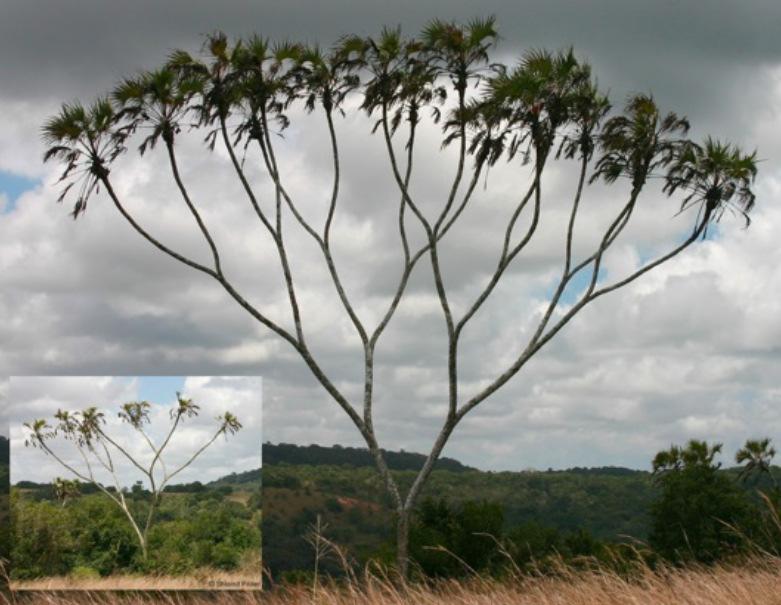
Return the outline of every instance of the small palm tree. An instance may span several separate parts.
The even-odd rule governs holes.
[[[764,475],[770,478],[775,489],[778,489],[778,484],[773,474],[771,464],[776,452],[769,438],[753,439],[747,440],[745,444],[736,454],[736,460],[737,464],[744,465],[739,476],[744,481],[753,476],[758,478]]]

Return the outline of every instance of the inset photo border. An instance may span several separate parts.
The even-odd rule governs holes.
[[[151,376],[91,376],[69,377],[11,377],[6,412],[10,429],[10,588],[16,590],[259,590],[261,586],[261,503],[262,381],[261,377]]]

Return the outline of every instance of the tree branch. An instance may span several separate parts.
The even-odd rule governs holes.
[[[298,342],[303,345],[304,337],[300,313],[291,272],[286,251],[283,244],[280,221],[281,219],[279,211],[277,211],[277,224],[279,228],[279,233],[275,230],[263,213],[240,165],[228,135],[224,117],[220,115],[220,128],[223,140],[235,170],[250,201],[258,216],[271,235],[277,249],[282,269],[292,313]],[[277,190],[277,210],[279,210],[279,190]]]
[[[175,155],[173,142],[167,139],[166,144],[168,152],[169,161],[175,181],[185,202],[196,221],[211,250],[214,262],[215,273],[222,276],[222,272],[218,250],[208,229],[202,219],[198,211],[192,202],[179,174],[178,164]]]
[[[611,286],[594,291],[594,286],[598,269],[592,274],[592,281],[587,292],[544,336],[538,335],[532,339],[518,359],[500,376],[484,389],[473,397],[460,408],[458,414],[459,420],[502,386],[519,371],[522,366],[535,354],[585,306],[592,301],[601,296],[633,281],[642,275],[677,255],[698,239],[707,224],[707,219],[696,224],[691,235],[673,250],[624,279]]]

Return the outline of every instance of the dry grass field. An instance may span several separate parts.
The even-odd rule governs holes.
[[[162,576],[158,577],[125,575],[117,575],[103,578],[89,579],[80,579],[69,577],[51,577],[37,580],[21,581],[11,581],[11,588],[15,591],[112,591],[122,590],[137,591],[141,590],[162,591],[173,591],[206,589],[213,590],[243,590],[260,588],[260,572],[251,573],[245,572],[235,573],[207,570],[188,576]]]
[[[304,586],[286,587],[261,593],[253,591],[211,592],[58,592],[20,592],[3,597],[3,605],[30,603],[73,605],[139,605],[143,603],[243,605],[253,603],[268,605],[399,605],[406,604],[437,605],[747,605],[781,605],[781,559],[756,559],[738,568],[724,567],[662,571],[642,570],[629,579],[604,570],[586,572],[562,571],[554,577],[517,577],[502,581],[475,579],[463,582],[452,581],[400,587],[387,580],[373,576],[345,585],[313,588]]]

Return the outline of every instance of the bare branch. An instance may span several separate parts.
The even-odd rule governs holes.
[[[539,189],[541,172],[539,169],[533,183],[516,208],[506,229],[504,241],[497,267],[487,285],[464,315],[458,322],[455,331],[457,339],[465,326],[488,298],[500,280],[504,272],[512,261],[526,245],[536,230],[539,220],[541,202]],[[535,195],[535,203],[533,220],[523,240],[510,251],[510,243],[515,222],[534,193]]]
[[[221,428],[212,436],[213,437],[202,446],[184,463],[177,469],[167,475],[161,483],[159,492],[160,491],[161,493],[172,478],[187,468],[225,431]]]
[[[257,215],[272,237],[277,249],[281,264],[295,327],[298,343],[303,345],[304,339],[301,317],[286,251],[283,244],[280,221],[279,204],[279,189],[277,189],[277,220],[279,231],[275,230],[262,211],[251,187],[237,158],[228,134],[224,116],[220,115],[220,128],[224,144],[228,152],[234,168]]]
[[[98,428],[98,432],[101,438],[105,440],[116,448],[119,452],[123,454],[125,458],[135,466],[139,470],[146,476],[149,476],[149,471],[138,463],[134,457],[128,453],[126,449],[119,444],[103,431],[102,429]]]
[[[268,133],[268,126],[264,113],[262,119],[263,141],[259,141],[265,164],[276,188],[277,196],[281,195],[296,219],[303,228],[318,244],[324,257],[333,283],[342,304],[364,345],[369,341],[364,327],[348,298],[341,281],[330,248],[330,228],[338,195],[339,171],[338,151],[335,132],[330,112],[326,112],[331,142],[334,155],[334,181],[328,216],[322,237],[305,219],[282,184],[272,143]]]
[[[458,414],[459,420],[502,386],[519,371],[524,364],[546,344],[585,306],[600,296],[629,283],[654,268],[676,256],[697,240],[705,228],[707,221],[700,221],[695,226],[690,236],[671,251],[638,270],[628,277],[615,284],[598,290],[594,290],[596,279],[596,270],[592,276],[592,281],[587,291],[581,299],[544,335],[536,334],[519,357],[506,371],[480,392],[474,396],[459,409]]]
[[[214,262],[215,273],[222,276],[222,272],[218,250],[208,229],[202,219],[200,214],[192,202],[179,174],[178,164],[175,155],[173,141],[167,139],[166,144],[168,152],[169,161],[174,178],[177,185],[185,202],[196,221],[211,250]]]
[[[264,226],[276,241],[277,233],[262,210],[254,193],[248,181],[240,163],[237,158],[227,130],[227,127],[224,116],[220,115],[220,131],[224,145],[229,155],[231,162],[245,192],[256,214]]]
[[[113,202],[122,215],[141,236],[167,255],[190,267],[215,278],[220,277],[214,270],[192,260],[174,251],[160,242],[143,229],[126,210],[119,200],[108,178],[108,174],[106,173],[99,178]]]

